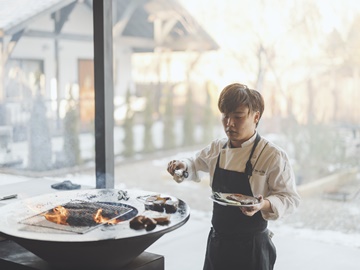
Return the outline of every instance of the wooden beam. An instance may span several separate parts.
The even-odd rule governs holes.
[[[96,188],[114,188],[114,138],[113,134],[114,126],[114,119],[113,115],[114,109],[113,99],[114,95],[113,90],[113,53],[112,48],[113,44],[112,31],[112,1],[104,0],[93,0],[94,49],[94,63],[95,85],[95,151],[96,173]]]
[[[92,42],[93,40],[93,36],[91,35],[76,34],[66,33],[61,33],[57,34],[53,32],[37,30],[27,30],[24,34],[23,36],[27,37],[44,38],[54,39],[57,38],[63,40],[68,40],[81,41]]]
[[[145,0],[134,0],[130,1],[122,15],[114,26],[113,31],[113,35],[114,37],[121,36],[123,32],[131,17],[137,8],[142,5],[147,1]]]
[[[69,16],[73,10],[77,3],[77,1],[74,2],[60,9],[53,13],[52,12],[51,18],[54,19],[55,23],[55,28],[54,32],[58,34],[59,33],[60,33],[65,23],[68,19]]]

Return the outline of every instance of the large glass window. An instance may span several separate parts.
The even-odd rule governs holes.
[[[208,222],[211,210],[209,175],[204,174],[200,183],[188,182],[178,185],[165,170],[169,160],[190,156],[217,138],[225,137],[216,101],[222,88],[233,82],[240,82],[261,92],[265,100],[265,111],[258,128],[259,133],[285,150],[291,160],[302,202],[298,211],[290,217],[270,224],[275,233],[284,238],[296,235],[300,241],[312,241],[337,248],[337,254],[360,247],[360,194],[359,162],[360,158],[360,94],[359,47],[360,5],[355,1],[303,1],[297,0],[259,1],[220,0],[136,1],[114,0],[112,4],[113,38],[114,169],[115,189],[140,189],[177,196],[187,202],[202,222]],[[96,186],[95,141],[95,103],[93,21],[93,1],[44,1],[25,1],[15,11],[11,9],[16,1],[2,0],[0,6],[10,10],[0,12],[0,193],[6,193],[6,188],[26,180],[48,188],[43,192],[50,192],[52,183],[66,180],[92,188]],[[199,252],[199,259],[193,265],[202,266],[204,252]],[[286,262],[280,255],[287,251],[281,250],[279,257],[279,270]],[[30,12],[25,12],[28,5],[39,5]],[[23,197],[34,195],[24,192]],[[303,267],[311,269],[311,264]]]

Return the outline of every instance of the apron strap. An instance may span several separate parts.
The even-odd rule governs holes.
[[[253,167],[251,163],[251,159],[256,147],[257,147],[258,144],[261,138],[259,134],[257,132],[257,135],[253,146],[248,160],[246,164],[245,172],[248,176],[248,177],[252,176]]]

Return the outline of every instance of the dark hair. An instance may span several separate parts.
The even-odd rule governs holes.
[[[259,111],[260,113],[259,121],[264,111],[264,101],[262,95],[257,91],[249,88],[245,85],[238,83],[234,83],[225,87],[220,94],[218,102],[218,107],[221,113],[228,113],[233,112],[241,105],[246,105],[249,109],[249,113]]]

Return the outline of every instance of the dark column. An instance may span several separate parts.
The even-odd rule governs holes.
[[[96,155],[95,159],[96,163],[96,188],[114,188],[114,148],[113,125],[114,127],[113,110],[114,105],[113,102],[113,57],[112,48],[113,44],[112,31],[112,1],[104,0],[93,0],[94,50],[95,98],[95,149]]]

